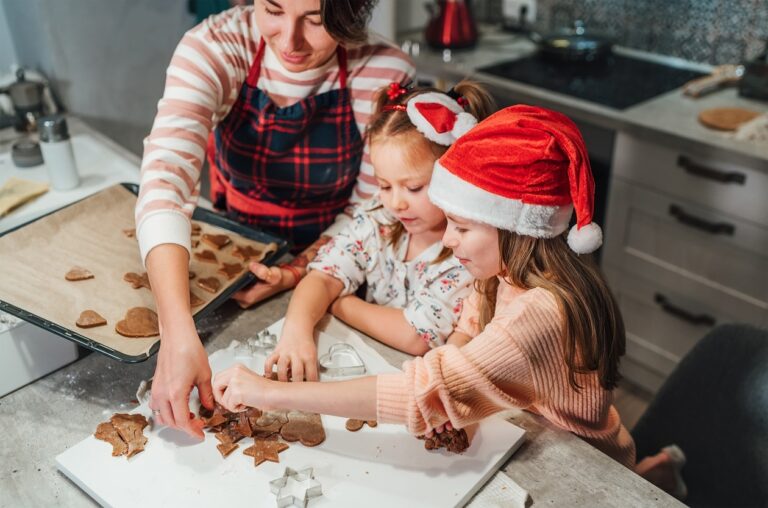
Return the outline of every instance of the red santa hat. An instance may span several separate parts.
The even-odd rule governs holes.
[[[487,224],[522,235],[543,238],[557,237],[567,229],[572,212],[576,212],[577,223],[568,234],[568,244],[576,253],[583,254],[596,250],[602,243],[601,227],[592,222],[594,191],[594,182],[585,145],[577,126],[564,115],[547,109],[524,105],[516,105],[502,110],[489,117],[456,141],[436,163],[429,189],[429,196],[434,203],[448,213]]]

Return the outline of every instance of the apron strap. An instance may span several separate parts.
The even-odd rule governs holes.
[[[258,49],[257,53],[250,69],[247,79],[247,83],[251,88],[256,88],[260,74],[262,60],[265,49],[265,42],[263,38],[260,38]]]
[[[265,42],[263,38],[260,38],[258,50],[250,69],[246,80],[248,85],[253,88],[257,87],[259,77],[260,77],[261,64],[265,50]],[[347,50],[340,45],[336,49],[336,54],[339,67],[339,72],[340,88],[344,90],[347,86],[347,78],[348,74],[347,65]]]

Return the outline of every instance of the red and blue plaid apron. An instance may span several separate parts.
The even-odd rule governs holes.
[[[337,48],[340,88],[306,98],[290,106],[277,108],[265,92],[257,87],[265,45],[263,38],[248,76],[231,111],[218,125],[209,138],[208,153],[210,166],[211,198],[214,205],[242,223],[256,226],[292,241],[296,250],[301,250],[316,240],[348,203],[358,175],[363,151],[363,140],[355,121],[347,78],[346,51],[341,47]]]

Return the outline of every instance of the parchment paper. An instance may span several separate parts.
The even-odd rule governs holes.
[[[130,307],[144,306],[156,310],[153,296],[147,288],[135,289],[122,279],[126,272],[144,273],[136,238],[126,236],[123,230],[134,228],[135,195],[120,185],[116,185],[10,233],[0,238],[0,299],[30,313],[82,335],[128,356],[146,355],[160,337],[127,338],[115,333],[115,326]],[[227,234],[233,242],[218,252],[201,242],[193,253],[207,249],[215,251],[220,265],[199,262],[192,258],[190,269],[197,275],[190,283],[190,289],[207,303],[193,309],[194,314],[202,311],[215,297],[228,289],[245,273],[246,264],[230,255],[235,245],[250,245],[263,251],[262,258],[277,250],[276,244],[266,245],[243,237],[233,232],[195,220],[202,228],[201,234]],[[107,320],[107,325],[88,329],[79,328],[74,323],[85,309],[95,310]],[[230,280],[216,272],[222,262],[241,263],[244,268],[242,274]],[[68,281],[63,277],[74,266],[86,268],[96,276],[92,280]],[[214,295],[196,286],[198,278],[216,276],[223,285]]]

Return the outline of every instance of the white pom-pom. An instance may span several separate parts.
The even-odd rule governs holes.
[[[568,233],[567,242],[571,249],[578,254],[588,254],[598,249],[602,244],[602,232],[600,227],[595,223],[591,223],[579,229],[577,225],[573,226]]]
[[[457,139],[465,134],[474,127],[478,123],[476,118],[469,113],[465,112],[461,112],[457,114],[455,123],[452,129],[451,133],[455,139]]]

